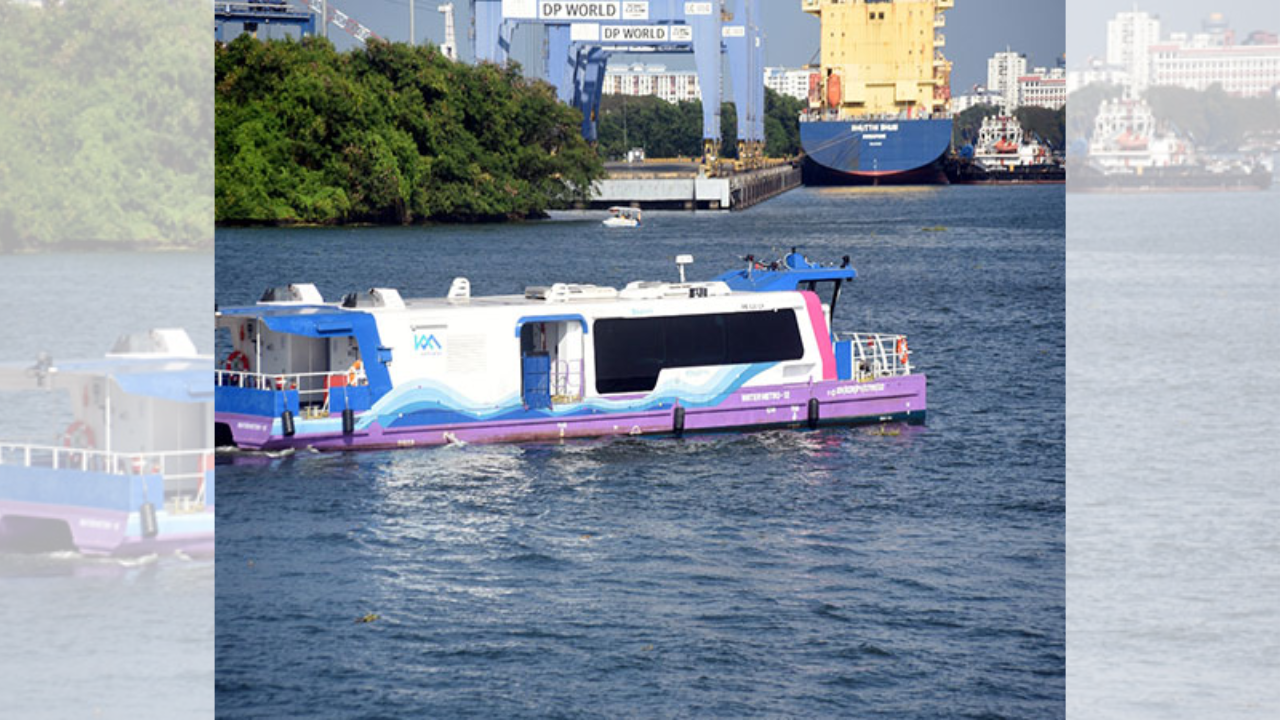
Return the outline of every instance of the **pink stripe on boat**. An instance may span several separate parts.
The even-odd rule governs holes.
[[[836,362],[826,321],[821,302],[816,293],[809,291],[801,291],[800,294],[804,297],[812,326],[818,345],[822,362],[824,380],[837,380]]]

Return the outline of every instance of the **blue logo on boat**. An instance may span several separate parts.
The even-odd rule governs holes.
[[[443,352],[443,346],[439,339],[433,334],[415,334],[414,343],[415,351],[426,354],[437,354]]]

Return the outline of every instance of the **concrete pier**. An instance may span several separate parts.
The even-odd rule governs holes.
[[[627,206],[647,209],[722,210],[742,210],[801,185],[801,170],[789,162],[765,168],[725,173],[715,177],[707,177],[697,162],[672,162],[614,163],[605,165],[610,177],[595,184],[589,207],[597,210],[615,206]]]

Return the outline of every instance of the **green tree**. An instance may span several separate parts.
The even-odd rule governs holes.
[[[212,79],[207,10],[191,3],[146,4],[123,0],[67,0],[36,7],[0,2],[0,251],[40,249],[64,243],[110,245],[115,247],[203,245],[212,241],[212,107],[206,100]]]
[[[262,42],[243,36],[216,50],[217,166],[217,219],[222,222],[393,223],[494,220],[540,216],[546,209],[567,205],[603,173],[598,157],[579,135],[580,114],[557,101],[551,86],[523,78],[517,66],[466,65],[447,60],[436,48],[380,43],[341,54],[324,38]]]
[[[622,160],[630,148],[642,147],[649,157],[700,157],[702,150],[702,113],[700,100],[669,103],[653,96],[631,96],[612,95],[603,97],[598,128],[598,149],[602,157],[611,160]],[[765,137],[767,154],[774,157],[793,157],[800,152],[799,115],[804,106],[802,102],[766,89]],[[721,109],[721,144],[723,157],[736,157],[737,133],[736,105],[724,102]]]

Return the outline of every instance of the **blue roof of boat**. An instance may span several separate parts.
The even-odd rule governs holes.
[[[726,283],[732,290],[753,292],[796,291],[802,283],[816,281],[851,280],[857,277],[856,270],[850,265],[848,256],[844,256],[842,266],[825,266],[812,263],[804,256],[794,250],[778,262],[765,264],[759,262],[752,256],[747,256],[748,268],[724,273],[715,279]]]
[[[92,360],[63,362],[55,363],[53,368],[58,376],[105,377],[112,379],[125,392],[132,395],[150,397],[174,402],[191,403],[212,402],[214,386],[211,360],[190,358],[119,356]]]

